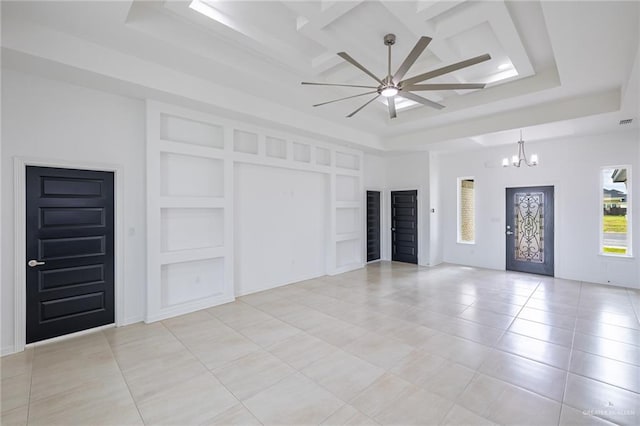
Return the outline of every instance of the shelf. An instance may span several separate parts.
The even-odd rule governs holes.
[[[338,242],[354,240],[360,240],[362,235],[358,232],[350,232],[352,233],[347,233],[337,234],[335,237],[335,241]]]
[[[225,199],[222,197],[189,197],[167,196],[159,197],[159,207],[162,208],[225,208]]]
[[[336,201],[335,207],[341,209],[360,209],[361,205],[361,201]]]
[[[159,139],[158,146],[160,152],[166,152],[199,157],[222,159],[225,155],[224,149],[179,142]]]
[[[160,264],[168,264],[208,259],[224,257],[225,255],[225,247],[214,247],[210,248],[194,249],[160,253]]]

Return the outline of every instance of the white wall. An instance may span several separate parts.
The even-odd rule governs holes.
[[[234,236],[234,276],[236,297],[286,284],[325,275],[328,200],[329,190],[329,176],[324,174],[249,164],[237,163],[234,167],[234,220],[237,225]]]
[[[440,222],[445,215],[442,210],[440,183],[440,166],[439,153],[432,152],[429,156],[429,186],[430,190],[429,197],[429,266],[437,265],[443,262],[443,240]]]
[[[381,234],[383,242],[382,247],[382,258],[389,261],[391,257],[390,234],[390,192],[396,190],[418,190],[418,263],[425,266],[430,265],[430,224],[429,220],[430,200],[429,177],[429,152],[414,152],[403,154],[394,154],[387,156],[379,156],[371,154],[365,155],[364,181],[366,189],[384,188],[381,197],[382,219]]]
[[[442,154],[438,163],[442,206],[440,215],[443,249],[443,260],[447,262],[498,269],[505,269],[505,187],[555,185],[555,276],[563,278],[639,288],[638,269],[640,195],[638,177],[640,172],[638,135],[637,130],[597,136],[579,137],[563,140],[553,140],[527,145],[528,154],[535,152],[540,156],[540,165],[532,168],[502,168],[499,164],[501,158],[513,155],[517,149],[517,144],[465,153]],[[600,205],[600,168],[605,165],[632,165],[634,183],[632,187],[633,218],[633,243],[635,258],[625,259],[599,255]],[[456,243],[456,179],[462,176],[474,176],[476,184],[476,216],[477,232],[475,245]]]
[[[14,340],[14,218],[13,213],[14,197],[13,160],[14,156],[91,164],[99,163],[122,166],[124,171],[124,250],[125,254],[124,273],[124,318],[127,323],[141,320],[144,312],[145,260],[145,211],[144,178],[145,140],[144,136],[145,116],[144,102],[4,69],[2,75],[2,236],[2,327],[2,353],[12,352]]]

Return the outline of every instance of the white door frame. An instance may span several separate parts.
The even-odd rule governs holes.
[[[114,245],[115,249],[114,260],[114,272],[115,320],[116,326],[123,324],[124,310],[124,252],[123,248],[124,236],[124,200],[123,196],[124,182],[124,168],[120,165],[74,161],[25,157],[14,157],[14,255],[15,259],[14,270],[14,352],[20,352],[24,350],[26,343],[26,212],[26,166],[49,167],[114,172],[114,223]]]

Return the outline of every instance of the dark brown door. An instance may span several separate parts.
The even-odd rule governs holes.
[[[417,232],[417,190],[411,190],[409,191],[395,191],[391,192],[392,252],[392,260],[397,261],[418,264],[417,251],[418,253]]]
[[[367,262],[380,259],[380,191],[367,191]]]
[[[105,172],[36,167],[27,167],[26,174],[26,274],[26,342],[30,343],[114,322],[114,173]]]
[[[554,276],[554,186],[549,186],[536,187],[506,188],[506,269],[508,270]]]

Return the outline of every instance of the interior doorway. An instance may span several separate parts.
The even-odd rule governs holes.
[[[391,191],[391,234],[392,260],[397,261],[416,264],[418,263],[418,217],[417,190],[407,190],[403,191]]]
[[[379,191],[367,191],[366,215],[367,243],[367,262],[379,260],[381,256],[381,242],[380,227],[381,211],[380,202],[381,200]]]
[[[29,343],[113,323],[114,319],[114,173],[110,172],[26,166],[26,254],[26,343]]]

